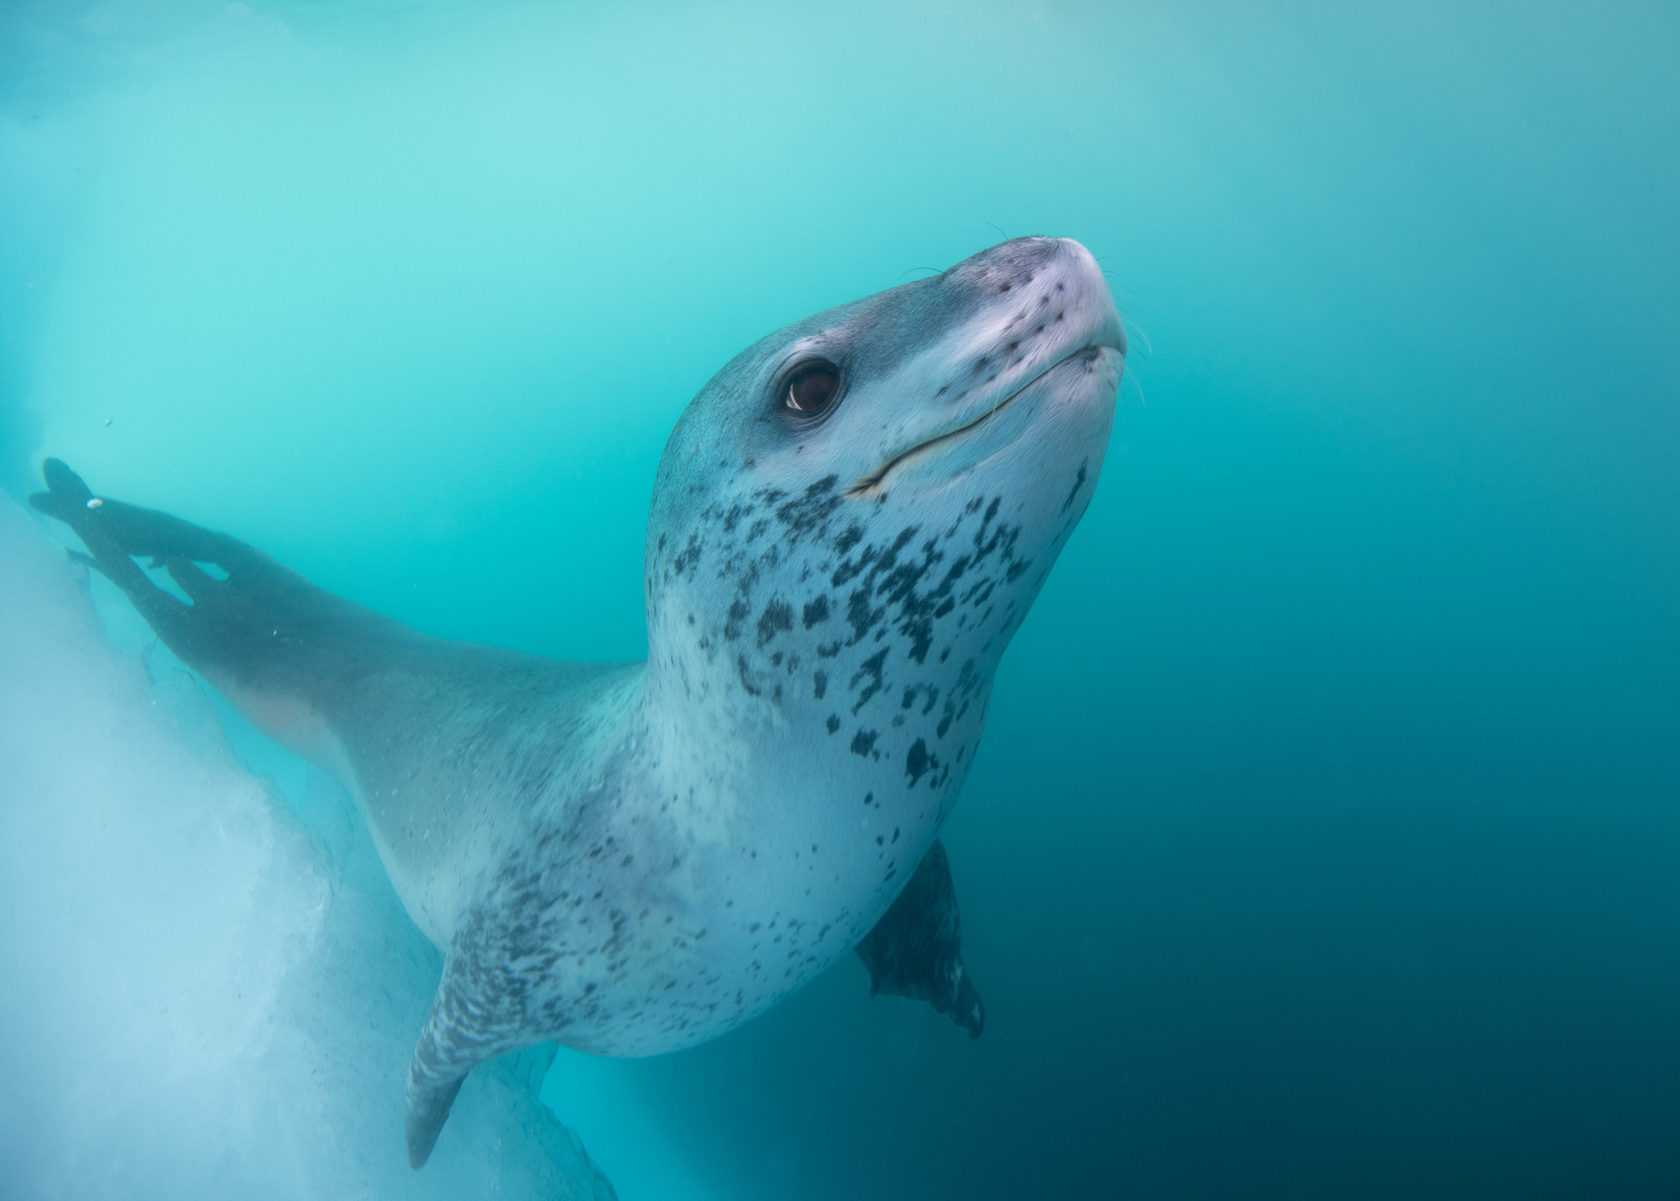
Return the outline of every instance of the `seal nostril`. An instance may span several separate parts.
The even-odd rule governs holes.
[[[1007,293],[1011,291],[1012,285],[1006,282],[1000,286],[999,293]]]

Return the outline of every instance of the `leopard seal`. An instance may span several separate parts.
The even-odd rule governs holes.
[[[245,543],[166,514],[97,495],[60,460],[47,460],[35,507],[68,523],[87,547],[84,557],[122,589],[170,648],[272,735],[339,772],[355,796],[406,911],[443,954],[442,977],[408,1072],[407,1143],[414,1167],[429,1157],[465,1074],[494,1054],[547,1039],[601,1055],[642,1056],[694,1045],[747,1021],[856,948],[879,990],[925,998],[977,1035],[984,1011],[962,964],[949,860],[935,840],[973,761],[996,665],[1093,493],[1112,421],[1126,344],[1111,297],[1092,255],[1070,239],[1022,238],[996,246],[935,275],[805,319],[740,352],[691,401],[668,440],[656,477],[645,551],[646,662],[572,664],[430,638],[314,586]]]

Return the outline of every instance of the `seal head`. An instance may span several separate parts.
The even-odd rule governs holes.
[[[930,844],[970,762],[995,665],[1093,492],[1110,430],[1126,342],[1107,288],[1089,251],[1070,239],[1027,238],[996,246],[942,273],[815,316],[760,341],[730,362],[694,400],[671,436],[658,474],[648,541],[646,578],[650,651],[648,686],[659,708],[710,723],[710,737],[686,733],[668,749],[685,779],[719,768],[685,759],[681,747],[749,747],[754,794],[773,797],[753,825],[758,836],[783,823],[786,854],[817,842],[846,859],[846,898],[828,897],[808,919],[820,928],[847,912],[845,938],[877,919]]]

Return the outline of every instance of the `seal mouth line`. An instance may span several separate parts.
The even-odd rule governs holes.
[[[875,471],[859,479],[845,491],[845,497],[854,498],[864,496],[878,487],[893,470],[910,459],[967,433],[986,422],[1010,404],[1023,393],[1062,366],[1078,357],[1103,348],[1102,344],[1089,344],[1069,353],[1040,371],[978,416],[955,428],[934,436],[895,455]]]

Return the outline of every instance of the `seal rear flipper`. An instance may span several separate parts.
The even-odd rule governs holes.
[[[167,591],[157,586],[134,562],[124,545],[123,530],[127,518],[116,515],[124,506],[95,497],[83,480],[60,460],[48,458],[43,465],[43,475],[49,491],[29,496],[33,508],[68,525],[82,540],[89,553],[69,550],[70,558],[101,572],[122,590],[163,640],[172,646],[185,639],[181,616],[186,606]]]
[[[959,914],[947,854],[941,842],[935,841],[899,897],[856,949],[871,974],[872,992],[923,1000],[968,1031],[971,1038],[979,1038],[985,1023],[985,1007],[962,961]]]
[[[69,525],[88,548],[87,560],[122,590],[169,648],[193,668],[248,686],[294,690],[310,677],[308,664],[342,662],[345,645],[365,646],[403,632],[395,623],[320,590],[241,541],[164,513],[97,496],[62,460],[48,458],[42,468],[48,490],[29,497],[34,508]],[[158,584],[135,562],[136,558],[149,558],[153,567],[163,567],[190,600],[185,602]],[[213,564],[223,575],[218,579],[198,565]]]

